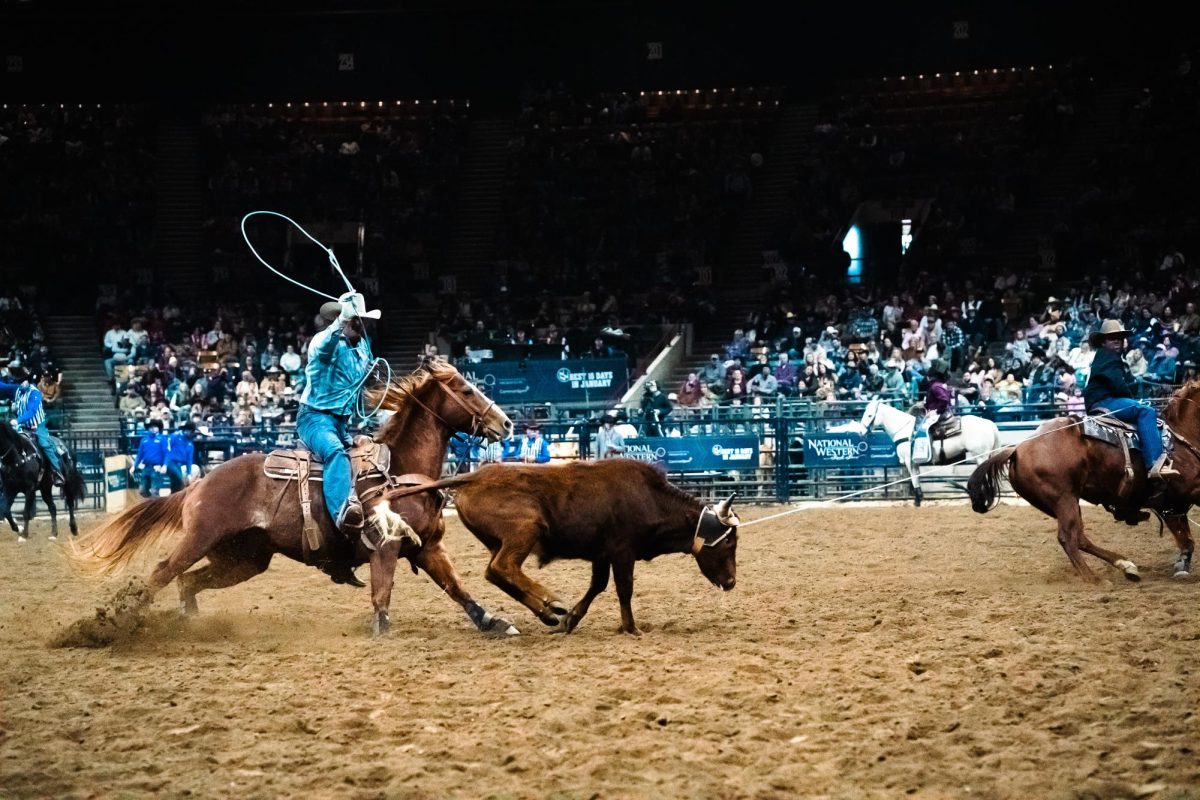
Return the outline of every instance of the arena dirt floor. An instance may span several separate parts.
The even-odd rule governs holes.
[[[1103,583],[1091,586],[1074,577],[1047,521],[1027,507],[1002,506],[983,518],[963,507],[862,507],[804,512],[745,530],[741,543],[738,588],[725,596],[706,584],[689,556],[668,557],[637,568],[634,609],[646,633],[639,639],[617,635],[617,602],[610,588],[574,635],[554,635],[483,579],[484,550],[453,520],[448,542],[469,585],[486,605],[511,615],[524,635],[501,640],[482,638],[427,578],[401,575],[393,603],[393,633],[375,642],[366,636],[368,593],[334,585],[317,572],[283,560],[249,584],[200,596],[201,617],[185,622],[174,614],[174,588],[161,595],[146,626],[128,640],[103,649],[51,649],[46,643],[72,621],[93,611],[113,590],[81,582],[68,573],[41,526],[29,544],[0,543],[0,797],[676,798],[911,797],[1044,798],[1200,798],[1200,584],[1171,578],[1172,539],[1157,537],[1157,524],[1126,529],[1092,508],[1085,517],[1097,540],[1122,550],[1140,565],[1145,580],[1135,585],[1096,561]],[[557,561],[540,574],[565,597],[578,598],[588,582],[586,565]],[[753,509],[744,521],[776,510]]]

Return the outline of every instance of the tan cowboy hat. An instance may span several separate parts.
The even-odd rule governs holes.
[[[1119,336],[1123,337],[1133,333],[1124,328],[1121,322],[1115,319],[1107,319],[1102,324],[1100,330],[1094,333],[1089,336],[1089,343],[1094,346],[1105,339]]]

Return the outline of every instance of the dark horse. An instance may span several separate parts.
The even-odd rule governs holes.
[[[367,517],[393,527],[407,525],[420,536],[421,546],[402,553],[397,539],[371,552],[360,541],[350,542],[334,529],[319,489],[312,491],[312,515],[321,529],[326,545],[306,559],[303,538],[303,520],[295,482],[270,479],[263,474],[265,454],[246,454],[221,465],[180,493],[143,502],[77,541],[71,559],[84,574],[111,575],[177,531],[181,532],[146,581],[154,593],[178,577],[182,611],[195,613],[197,592],[235,585],[265,571],[276,552],[307,564],[330,560],[326,550],[356,566],[370,560],[375,632],[382,633],[388,626],[387,609],[397,558],[403,554],[460,604],[479,630],[507,629],[511,625],[488,612],[467,594],[442,543],[441,498],[435,497],[407,505],[379,500],[367,503]],[[463,378],[453,366],[431,361],[408,377],[373,391],[370,401],[394,412],[375,437],[392,451],[390,475],[440,475],[451,434],[461,431],[495,440],[511,435],[512,422],[492,401]],[[186,571],[206,556],[209,563],[197,570]]]
[[[4,506],[1,510],[14,532],[19,532],[19,542],[27,541],[29,525],[36,511],[36,493],[40,492],[51,514],[52,531],[49,538],[54,541],[58,536],[57,508],[53,498],[54,489],[52,472],[32,439],[12,429],[8,424],[0,423],[0,476]],[[69,514],[69,527],[72,534],[78,533],[75,515],[76,505],[87,496],[85,482],[70,452],[64,447],[59,447],[65,481],[63,496]],[[18,494],[25,494],[23,526],[19,529],[12,515],[10,505]],[[61,443],[55,438],[56,447]]]
[[[1030,440],[996,453],[980,464],[967,483],[974,511],[983,514],[995,506],[1005,470],[1014,491],[1040,511],[1058,520],[1058,540],[1074,568],[1084,579],[1097,579],[1080,554],[1086,552],[1122,570],[1128,579],[1140,580],[1137,566],[1128,558],[1095,545],[1084,532],[1079,500],[1107,507],[1117,518],[1133,525],[1147,516],[1140,511],[1152,503],[1144,465],[1137,453],[1132,456],[1133,477],[1124,493],[1120,492],[1126,462],[1120,448],[1084,436],[1071,417],[1045,421]],[[1175,434],[1175,468],[1182,474],[1172,477],[1163,497],[1152,502],[1180,548],[1173,570],[1178,578],[1189,574],[1194,545],[1186,511],[1200,499],[1200,408],[1200,382],[1192,382],[1177,390],[1164,410],[1163,418]]]
[[[611,571],[621,608],[621,632],[639,634],[631,608],[634,562],[672,553],[692,553],[707,580],[728,592],[736,583],[737,516],[732,509],[732,496],[713,509],[672,485],[655,466],[625,458],[596,461],[544,466],[501,464],[420,487],[390,491],[391,498],[406,498],[423,491],[446,488],[455,490],[455,504],[460,520],[492,553],[485,577],[532,611],[543,623],[569,633],[579,624],[595,597],[606,589]],[[543,564],[558,558],[585,559],[592,563],[592,582],[584,597],[570,610],[550,590],[527,577],[520,567],[532,552]]]

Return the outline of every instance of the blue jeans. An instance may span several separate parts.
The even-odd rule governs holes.
[[[62,474],[62,465],[57,452],[55,444],[52,440],[45,422],[43,421],[37,428],[35,434],[38,443],[45,457],[53,469],[60,474]]]
[[[1160,435],[1157,428],[1157,415],[1154,409],[1147,405],[1131,398],[1111,398],[1103,402],[1103,406],[1112,412],[1113,417],[1129,424],[1135,425],[1139,434],[1141,453],[1147,470],[1151,469],[1163,452]]]
[[[316,410],[302,404],[297,417],[297,436],[320,459],[324,466],[323,491],[327,509],[335,521],[351,495],[352,487],[351,465],[346,450],[349,441],[346,429],[346,419]]]

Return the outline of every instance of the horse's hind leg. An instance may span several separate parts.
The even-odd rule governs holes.
[[[199,613],[195,596],[202,590],[225,588],[246,581],[268,569],[273,554],[265,550],[253,554],[229,552],[211,552],[208,557],[208,564],[198,569],[184,573],[178,577],[181,613],[188,615]]]
[[[47,478],[43,483],[40,489],[43,500],[47,506],[51,519],[52,531],[48,538],[52,541],[56,540],[58,535],[57,518],[57,508],[53,498],[53,483]]]
[[[25,492],[25,507],[23,513],[23,518],[22,529],[19,535],[20,542],[27,541],[28,537],[30,523],[36,511],[36,493],[33,488]]]
[[[1079,544],[1081,550],[1101,559],[1113,566],[1122,570],[1129,581],[1140,581],[1140,575],[1135,564],[1120,554],[1102,548],[1094,544],[1081,529],[1080,533]]]
[[[1080,552],[1082,543],[1087,541],[1083,531],[1082,518],[1078,500],[1073,497],[1065,497],[1058,503],[1054,514],[1058,523],[1058,540],[1068,558],[1081,577],[1094,582],[1099,579],[1084,561]]]

